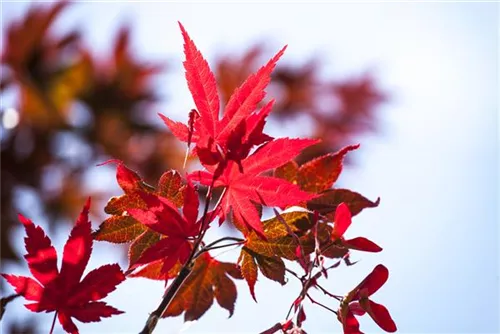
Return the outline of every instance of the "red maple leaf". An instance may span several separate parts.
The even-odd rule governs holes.
[[[359,323],[354,315],[363,315],[367,312],[376,323],[379,327],[388,332],[395,332],[397,328],[387,309],[382,305],[374,302],[368,298],[381,288],[388,279],[389,273],[388,269],[382,265],[377,265],[371,273],[355,288],[345,297],[341,303],[338,315],[339,321],[342,323],[345,334],[356,334],[361,333],[359,329]]]
[[[236,219],[265,238],[260,217],[254,203],[270,206],[285,207],[307,201],[315,197],[315,195],[301,190],[298,186],[285,180],[269,176],[259,175],[264,172],[282,165],[284,161],[289,161],[299,154],[303,149],[317,143],[317,140],[307,139],[299,139],[282,138],[268,142],[263,145],[251,155],[238,164],[234,162],[228,162],[220,176],[214,175],[216,168],[209,168],[209,172],[201,171],[192,173],[190,177],[205,185],[211,185],[215,176],[216,180],[213,183],[215,187],[222,186],[226,188],[221,204],[223,215],[227,215],[231,210]]]
[[[164,236],[156,243],[147,249],[133,265],[128,270],[132,270],[140,266],[159,260],[163,262],[161,271],[164,275],[178,263],[184,264],[189,257],[192,246],[190,241],[200,233],[201,221],[197,220],[198,216],[199,198],[192,184],[189,181],[184,191],[184,197],[183,214],[181,215],[175,205],[166,198],[154,194],[143,192],[137,192],[147,206],[147,209],[135,208],[128,209],[128,212],[132,217],[152,230]]]
[[[70,318],[74,318],[82,322],[99,322],[101,318],[124,313],[98,300],[105,297],[117,287],[125,278],[118,264],[104,265],[90,272],[81,280],[84,271],[88,263],[92,250],[91,224],[88,218],[90,203],[90,198],[85,205],[64,247],[62,263],[60,273],[57,267],[57,252],[41,227],[34,225],[32,221],[19,214],[19,218],[25,228],[27,236],[25,242],[27,253],[24,257],[34,278],[7,274],[1,274],[14,288],[17,293],[22,295],[26,299],[34,302],[24,305],[33,312],[50,312],[55,311],[64,330],[70,333],[78,333],[78,329]]]
[[[260,110],[256,112],[257,105],[265,98],[265,89],[269,83],[271,74],[278,60],[284,53],[286,46],[281,50],[264,66],[251,76],[236,90],[227,103],[222,119],[219,119],[220,106],[215,77],[208,64],[183,27],[179,22],[184,40],[184,51],[186,58],[184,64],[188,86],[198,111],[190,114],[189,127],[182,123],[173,121],[164,115],[160,115],[168,127],[177,138],[190,144],[192,142],[196,144],[195,152],[205,166],[213,165],[226,159],[239,161],[246,157],[253,146],[261,144],[272,139],[267,135],[262,133],[266,118],[270,112],[274,101],[270,101]]]

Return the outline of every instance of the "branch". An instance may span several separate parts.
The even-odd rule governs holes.
[[[202,248],[199,253],[204,252],[212,249],[216,249],[212,247],[219,243],[225,241],[235,241],[235,243],[221,246],[224,247],[231,246],[231,245],[240,243],[245,242],[245,240],[240,238],[232,237],[224,237],[206,245]],[[196,257],[200,255],[198,253]]]
[[[243,243],[247,242],[244,240],[242,240],[240,241],[228,244],[216,246],[213,246],[209,248],[207,247],[203,247],[195,256],[195,258],[199,257],[202,253],[212,250],[224,248],[233,246],[245,244]]]
[[[312,298],[309,294],[306,294],[306,295],[310,301],[314,304],[318,305],[335,314],[338,315],[338,312],[330,308],[319,302],[318,302]]]
[[[205,200],[205,204],[203,212],[201,231],[193,246],[193,248],[187,260],[174,280],[168,288],[160,304],[155,311],[150,314],[143,329],[139,334],[151,334],[154,330],[160,317],[168,307],[182,285],[191,272],[194,265],[194,261],[200,245],[210,222],[213,217],[213,214],[207,221],[209,206],[212,195],[212,191],[215,180],[213,177],[211,185],[208,188],[207,194]],[[225,193],[225,188],[215,207],[216,208],[220,204],[221,200]]]
[[[159,319],[164,312],[168,307],[177,292],[191,272],[193,267],[188,261],[182,268],[177,276],[168,288],[160,304],[155,311],[152,312],[148,318],[145,325],[140,334],[151,334],[155,328]]]

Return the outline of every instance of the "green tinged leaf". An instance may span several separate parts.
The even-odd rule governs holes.
[[[239,268],[236,264],[230,263],[220,262],[211,257],[208,253],[205,253],[197,259],[191,273],[187,278],[165,312],[163,313],[162,317],[178,316],[184,312],[184,317],[185,321],[193,321],[198,319],[212,306],[214,298],[219,305],[229,311],[231,317],[234,311],[234,306],[237,295],[236,285],[230,277],[237,279],[242,278]]]
[[[129,267],[135,264],[135,263],[146,250],[160,240],[160,234],[150,229],[146,229],[138,238],[134,240],[130,246],[129,251]]]
[[[104,221],[96,232],[94,232],[93,237],[96,240],[103,241],[101,240],[108,241],[114,243],[125,243],[130,241],[140,236],[146,229],[146,227],[138,222],[130,216],[126,215],[120,216],[114,216],[110,217]]]

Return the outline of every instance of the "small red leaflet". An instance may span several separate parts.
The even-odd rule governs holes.
[[[361,333],[359,329],[359,323],[354,315],[362,316],[367,312],[373,320],[385,331],[390,332],[395,332],[397,328],[387,309],[383,305],[373,302],[369,297],[381,288],[388,279],[389,273],[388,269],[384,266],[379,264],[373,270],[367,277],[342,300],[338,313],[338,320],[342,323],[345,334],[356,334]]]

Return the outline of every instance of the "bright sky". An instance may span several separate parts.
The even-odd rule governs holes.
[[[329,65],[325,74],[340,77],[362,73],[373,68],[382,86],[393,98],[381,111],[381,134],[359,138],[362,147],[356,154],[357,166],[349,168],[341,177],[342,184],[371,198],[382,197],[381,206],[357,216],[348,236],[364,235],[385,248],[381,254],[353,254],[361,262],[352,267],[336,270],[326,285],[341,295],[356,284],[380,262],[390,269],[390,280],[373,298],[388,307],[401,333],[491,333],[499,331],[499,208],[498,70],[499,5],[495,3],[261,3],[257,4],[201,3],[83,3],[74,6],[58,23],[61,28],[80,26],[88,43],[99,50],[108,50],[113,33],[121,22],[132,21],[136,50],[147,59],[168,60],[171,66],[168,77],[159,82],[160,93],[168,94],[168,103],[157,106],[161,111],[183,119],[179,111],[189,110],[192,105],[181,69],[182,43],[177,21],[182,22],[198,46],[210,61],[225,50],[241,50],[262,39],[268,41],[270,55],[284,44],[290,45],[282,61],[302,61],[318,54]],[[227,321],[227,312],[215,305],[199,322],[189,326],[188,333],[244,332],[256,333],[283,319],[300,286],[291,281],[284,287],[263,279],[257,283],[256,292],[259,304],[253,302],[244,283],[238,285],[239,295],[234,316]],[[96,324],[80,325],[83,333],[115,332],[120,333],[138,332],[150,311],[154,309],[161,298],[162,284],[139,279],[130,279],[106,300],[128,313]],[[306,305],[307,319],[305,329],[310,333],[339,332],[340,327],[333,315],[323,310]],[[21,15],[27,8],[26,3],[3,3],[2,26]],[[158,332],[177,333],[183,324],[180,318],[161,321]],[[7,311],[5,320],[28,315],[19,302]],[[362,329],[368,333],[381,331],[369,318],[361,319]],[[49,330],[51,315],[35,315],[45,333]],[[118,260],[118,256],[104,257],[92,260],[91,266]],[[110,252],[113,248],[98,243],[95,249]],[[60,251],[66,237],[61,235],[55,242]],[[24,273],[24,268],[8,266],[9,272]],[[20,241],[18,249],[22,253],[22,234],[16,234]]]

